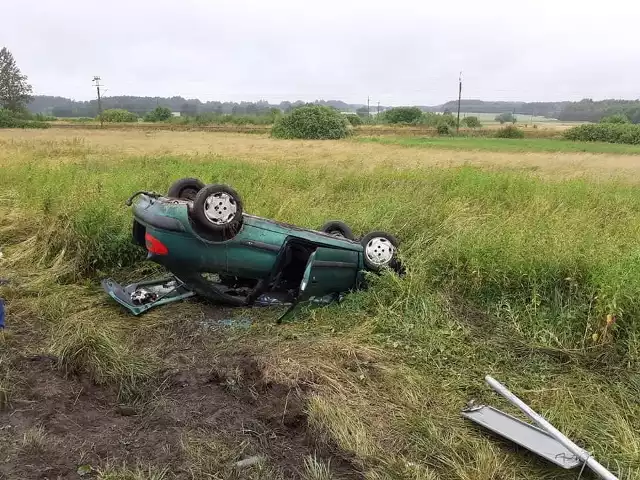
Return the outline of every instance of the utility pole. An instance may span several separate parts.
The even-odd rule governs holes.
[[[377,104],[377,110],[376,119],[376,123],[379,123],[380,119],[380,101],[378,101]]]
[[[94,76],[93,81],[94,82],[97,89],[98,110],[98,114],[100,119],[101,128],[103,126],[102,107],[101,103],[100,88],[101,87],[100,82],[101,78],[98,76]]]
[[[368,95],[367,99],[367,103],[368,119],[370,122],[370,98]]]
[[[460,72],[459,77],[459,95],[458,99],[457,116],[457,120],[456,133],[459,133],[460,121],[461,98],[462,84],[462,72]]]

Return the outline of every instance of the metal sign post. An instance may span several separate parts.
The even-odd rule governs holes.
[[[591,469],[595,473],[601,478],[607,480],[618,480],[618,478],[593,458],[590,453],[577,445],[568,438],[511,392],[503,385],[487,374],[485,380],[489,386],[504,397],[511,403],[517,407],[529,418],[541,428],[575,455]]]

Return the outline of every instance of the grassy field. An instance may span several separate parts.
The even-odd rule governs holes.
[[[629,154],[640,155],[640,146],[599,142],[578,142],[556,139],[544,139],[540,138],[524,139],[485,138],[477,137],[361,137],[356,140],[363,142],[371,142],[383,144],[393,144],[411,147],[460,150],[470,150],[500,152],[557,152],[562,153],[566,152],[575,153],[579,152],[598,153]]]
[[[640,260],[640,213],[639,156],[540,150],[530,153],[407,148],[398,144],[276,141],[266,137],[178,132],[84,132],[0,132],[0,275],[12,281],[0,290],[8,305],[8,328],[0,341],[0,420],[10,427],[0,430],[0,478],[32,478],[46,470],[50,478],[69,476],[80,466],[90,465],[96,477],[109,480],[194,478],[423,479],[576,478],[577,471],[564,472],[469,425],[458,413],[471,397],[510,410],[483,383],[484,374],[493,375],[623,478],[640,478]],[[99,279],[109,274],[124,282],[154,272],[141,262],[145,255],[129,242],[130,214],[123,201],[136,189],[165,190],[174,179],[189,176],[231,184],[243,195],[248,212],[317,229],[327,219],[342,218],[359,234],[379,228],[399,236],[408,273],[403,279],[390,274],[375,279],[370,290],[349,295],[343,303],[320,309],[304,309],[283,326],[273,324],[280,310],[221,310],[195,301],[175,304],[135,319],[126,315],[99,290]],[[221,327],[217,319],[252,319],[251,327]],[[264,461],[240,471],[233,462],[259,454]]]

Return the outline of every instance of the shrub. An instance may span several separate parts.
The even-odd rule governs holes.
[[[450,127],[456,127],[457,123],[457,121],[455,117],[450,113],[445,113],[441,115],[439,115],[438,123],[440,124],[444,124]]]
[[[349,114],[344,117],[349,121],[349,123],[353,126],[358,126],[363,124],[362,120],[358,115],[354,114]]]
[[[437,133],[440,135],[449,135],[450,133],[450,128],[448,124],[444,123],[441,123],[437,125]]]
[[[423,112],[417,107],[397,107],[389,110],[384,113],[384,119],[389,123],[395,124],[402,123],[417,123],[421,120]]]
[[[470,128],[478,128],[482,126],[477,116],[469,116],[462,119],[461,123],[466,126]]]
[[[137,115],[124,109],[108,109],[102,112],[102,120],[105,122],[119,123],[126,122],[136,122],[138,118]]]
[[[165,121],[169,120],[172,116],[172,112],[168,107],[164,107],[158,106],[154,110],[150,112],[145,115],[144,120],[148,122],[158,122]]]
[[[43,114],[44,113],[36,113],[33,117],[34,120],[39,121],[57,121],[57,117]]]
[[[508,125],[504,127],[497,130],[495,134],[495,138],[517,138],[519,139],[524,138],[524,131],[518,128],[513,125]]]
[[[515,116],[510,112],[506,112],[500,114],[495,117],[495,120],[502,124],[507,123],[516,123],[517,120]]]
[[[598,141],[612,143],[640,144],[640,125],[624,123],[601,123],[597,124],[585,124],[574,127],[565,131],[564,136],[565,139],[576,141]]]
[[[626,115],[622,114],[616,114],[604,117],[600,120],[600,123],[621,124],[626,124],[631,123],[629,119]]]
[[[272,129],[272,136],[277,138],[300,139],[338,139],[347,137],[351,132],[351,125],[344,115],[340,113],[336,110],[328,107],[317,105],[310,105],[294,109],[291,113],[277,119]]]
[[[50,126],[46,123],[41,121],[33,120],[29,120],[24,118],[20,115],[6,109],[0,109],[0,128],[47,128]]]

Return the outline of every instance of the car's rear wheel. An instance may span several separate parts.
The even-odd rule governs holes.
[[[167,197],[193,201],[200,190],[205,187],[204,183],[198,179],[194,178],[183,178],[174,182],[170,187],[167,194]]]
[[[351,229],[344,222],[335,220],[337,221],[330,221],[324,224],[320,229],[320,231],[339,238],[345,238],[354,241],[355,237]]]
[[[224,238],[231,238],[237,231],[242,223],[243,209],[243,204],[241,198],[237,192],[229,186],[220,184],[214,184],[206,186],[199,191],[195,198],[191,212],[192,217],[196,220],[199,225],[210,232],[218,234],[224,234]]]
[[[397,258],[397,254],[398,240],[392,235],[385,232],[370,232],[362,238],[360,242],[364,250],[364,263],[367,269],[377,272],[385,268],[398,269],[399,265]]]

